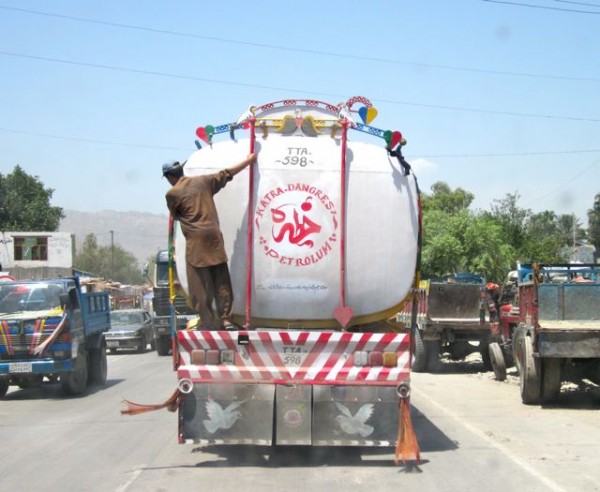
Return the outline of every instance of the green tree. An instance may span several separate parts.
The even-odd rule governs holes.
[[[0,230],[25,231],[44,231],[51,232],[57,230],[61,220],[64,216],[62,208],[51,206],[50,203],[54,190],[45,187],[38,177],[27,174],[18,164],[11,173],[6,175],[0,174]]]
[[[95,234],[88,234],[85,239],[80,252],[76,256],[74,262],[74,268],[125,284],[132,284],[137,285],[142,284],[146,281],[143,277],[137,261],[133,254],[124,250],[121,246],[117,245],[109,246],[99,246]]]
[[[422,199],[422,203],[424,211],[433,210],[439,210],[451,214],[455,214],[462,210],[468,209],[474,198],[473,194],[460,188],[452,190],[448,184],[444,182],[436,182],[431,187],[431,195],[423,194]]]
[[[573,215],[557,217],[553,211],[545,211],[534,215],[531,210],[520,207],[517,202],[521,196],[517,193],[507,195],[504,199],[494,201],[491,212],[484,212],[483,215],[495,221],[500,225],[504,242],[514,250],[511,268],[515,267],[517,261],[526,262],[532,261],[545,262],[557,262],[566,260],[562,252],[567,244],[573,227]],[[579,234],[584,234],[583,229],[577,225]]]
[[[600,255],[600,193],[596,194],[593,207],[587,211],[588,221],[588,235],[590,243],[596,248],[596,255]]]
[[[517,253],[520,252],[527,239],[527,231],[526,227],[532,215],[531,210],[522,208],[518,206],[518,201],[520,197],[519,192],[512,194],[507,194],[505,198],[500,200],[494,200],[491,209],[491,213],[484,213],[484,215],[488,215],[500,225],[505,242],[511,245]]]
[[[487,217],[478,215],[466,209],[455,214],[451,214],[440,210],[431,210],[423,214],[423,229],[422,272],[424,277],[439,276],[448,273],[470,272],[480,274],[489,280],[498,281],[503,278],[511,267],[511,261],[514,255],[514,250],[505,242],[501,228],[494,220]]]

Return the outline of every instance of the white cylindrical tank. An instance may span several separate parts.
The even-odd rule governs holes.
[[[316,136],[307,136],[299,126],[292,134],[284,135],[271,130],[266,134],[257,128],[256,149],[258,160],[254,177],[252,221],[253,229],[252,258],[252,324],[256,326],[287,327],[318,327],[339,326],[332,314],[341,301],[341,267],[340,246],[342,238],[341,168],[342,144],[339,132],[334,136],[328,131]],[[346,157],[345,305],[351,307],[354,313],[353,324],[382,320],[394,314],[412,286],[417,260],[419,228],[418,191],[414,174],[406,175],[396,159],[390,156],[383,146],[348,139]],[[234,291],[234,312],[237,322],[244,319],[246,297],[247,217],[249,198],[249,170],[245,169],[214,197],[227,252]],[[217,172],[246,158],[250,148],[249,138],[217,142],[193,153],[185,164],[185,174],[189,176]],[[179,278],[187,290],[184,255],[185,239],[177,232],[175,248]],[[318,109],[310,108],[311,114],[323,118]],[[283,116],[271,113],[269,119]]]

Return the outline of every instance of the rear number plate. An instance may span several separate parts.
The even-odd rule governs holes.
[[[30,362],[17,362],[15,363],[9,363],[9,373],[31,373],[32,371],[32,363]]]
[[[292,367],[298,367],[302,365],[308,353],[304,352],[302,353],[285,353],[280,355],[281,358],[285,366]]]
[[[119,342],[117,341],[108,341],[107,343],[107,347],[110,348],[115,348],[119,347]]]

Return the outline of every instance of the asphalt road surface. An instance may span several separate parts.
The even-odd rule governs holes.
[[[589,385],[583,388],[565,387],[558,404],[546,407],[521,405],[515,370],[504,383],[494,381],[491,373],[483,373],[478,359],[460,363],[445,362],[441,375],[413,374],[412,417],[421,450],[421,465],[394,466],[392,449],[334,448],[201,447],[176,443],[176,415],[165,410],[134,416],[121,416],[122,399],[145,403],[161,403],[174,391],[176,382],[169,357],[158,357],[155,352],[109,354],[109,381],[105,387],[76,398],[63,398],[58,385],[48,384],[38,389],[11,389],[0,405],[0,491],[178,491],[182,490],[227,491],[359,491],[363,490],[476,491],[600,491],[600,389]]]

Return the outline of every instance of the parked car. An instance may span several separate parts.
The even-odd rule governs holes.
[[[111,312],[111,330],[105,333],[106,344],[111,353],[115,353],[119,349],[137,349],[138,352],[142,353],[146,351],[149,342],[154,349],[154,344],[151,315],[147,310],[141,309],[128,309],[126,310],[116,310]]]

